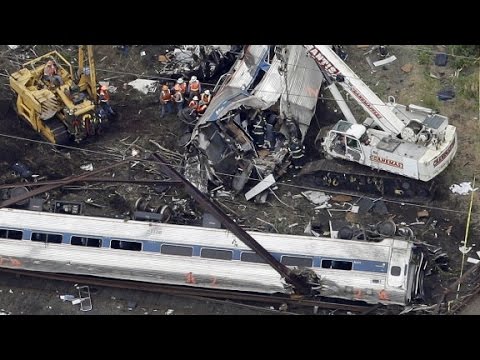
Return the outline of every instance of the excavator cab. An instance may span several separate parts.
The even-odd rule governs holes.
[[[101,132],[102,128],[106,125],[106,121],[98,116],[95,69],[93,57],[93,49],[91,45],[86,46],[82,45],[79,49],[79,71],[74,73],[72,65],[58,51],[52,51],[37,58],[25,63],[21,69],[10,76],[10,86],[16,95],[15,108],[18,115],[28,123],[48,141],[55,144],[66,144],[72,139],[78,143]],[[44,76],[44,68],[50,60],[56,64],[56,72],[55,81],[48,77]]]

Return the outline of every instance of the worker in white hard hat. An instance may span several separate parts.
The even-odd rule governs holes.
[[[190,80],[188,85],[187,92],[189,94],[189,98],[190,100],[193,99],[194,96],[199,96],[201,92],[201,85],[199,81],[196,76],[192,76]]]
[[[206,91],[201,94],[197,112],[200,114],[203,114],[207,108],[211,100],[211,94],[209,90],[204,90]]]
[[[179,78],[176,82],[176,83],[173,88],[173,93],[180,91],[183,97],[185,95],[187,88],[187,86],[183,79],[184,78]]]
[[[190,101],[188,106],[189,108],[197,110],[199,104],[199,100],[198,96],[193,96],[192,100]]]
[[[211,100],[211,94],[209,90],[205,90],[201,95],[200,100],[201,103],[206,105],[210,105],[209,104]]]

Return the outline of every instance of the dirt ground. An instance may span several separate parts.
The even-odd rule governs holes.
[[[417,220],[417,211],[427,208],[429,215],[423,220],[425,224],[412,226],[418,241],[441,247],[450,257],[450,271],[439,270],[427,278],[428,301],[433,302],[446,286],[457,279],[461,271],[462,255],[458,249],[465,237],[466,218],[470,197],[451,194],[448,188],[451,184],[472,180],[475,170],[480,166],[478,127],[478,98],[461,91],[466,85],[452,75],[455,69],[450,64],[441,70],[445,73],[441,79],[434,79],[428,74],[440,71],[433,64],[433,52],[443,50],[433,46],[416,46],[430,51],[431,61],[421,65],[419,49],[413,47],[391,45],[390,52],[397,57],[396,61],[372,72],[363,54],[367,49],[347,45],[348,65],[384,100],[389,95],[395,96],[397,102],[407,105],[411,103],[438,109],[440,113],[449,116],[450,122],[457,127],[459,148],[456,158],[446,171],[439,176],[440,196],[432,202],[423,206],[385,201],[389,213],[385,215],[370,214],[360,217],[338,212],[334,217],[351,223],[374,224],[391,217],[397,224],[403,222],[409,224]],[[11,171],[11,164],[16,161],[26,164],[32,172],[47,180],[84,173],[80,166],[90,164],[97,169],[129,156],[133,148],[139,150],[141,156],[160,150],[151,140],[176,153],[168,156],[168,160],[180,167],[183,150],[178,143],[185,130],[184,124],[174,115],[159,119],[158,93],[145,95],[125,84],[137,78],[156,78],[156,58],[165,46],[133,46],[127,56],[122,56],[114,45],[97,45],[95,51],[98,81],[109,81],[110,85],[117,87],[111,101],[119,116],[102,136],[71,148],[57,149],[46,143],[24,122],[18,119],[10,106],[12,98],[6,75],[0,78],[0,183],[20,181]],[[84,203],[84,214],[97,216],[128,217],[138,197],[147,197],[154,206],[168,204],[176,210],[172,223],[200,224],[202,212],[181,190],[173,187],[164,189],[126,184],[97,184],[78,184],[51,191],[44,207],[52,209],[55,201],[76,201]],[[329,215],[323,210],[314,210],[314,205],[298,194],[305,190],[293,170],[278,182],[277,198],[270,195],[266,204],[247,202],[242,194],[218,199],[227,212],[246,229],[281,233],[302,234],[310,221],[328,226]],[[155,163],[135,162],[116,169],[105,175],[132,179],[162,179]],[[334,123],[340,113],[329,99],[329,93],[325,92],[306,139],[314,139],[319,126]],[[9,73],[17,70],[24,52],[11,50],[2,45],[0,52],[0,68]],[[475,240],[479,234],[479,199],[475,194],[468,243],[474,249],[467,255],[475,257]],[[73,61],[76,57],[75,46],[37,46],[33,51],[39,55],[56,48]],[[435,96],[436,92],[447,84],[456,87],[457,97],[447,102],[439,102]],[[45,309],[22,302],[23,313],[47,313]],[[458,78],[479,76],[467,67]],[[400,68],[407,64],[413,64],[408,73]],[[11,312],[20,313],[20,306]],[[376,60],[374,51],[369,57]],[[310,153],[309,158],[315,158],[316,154]],[[54,313],[67,313],[60,309]],[[472,265],[467,263],[464,272]],[[311,145],[305,144],[311,152]],[[4,295],[7,287],[2,287]]]

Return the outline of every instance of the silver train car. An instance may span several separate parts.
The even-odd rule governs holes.
[[[291,293],[290,289],[276,271],[261,258],[227,230],[116,219],[38,212],[7,208],[0,210],[0,267],[36,271],[75,274],[197,287],[268,293]],[[395,239],[386,239],[380,242],[369,242],[337,239],[249,232],[254,238],[276,258],[288,267],[309,268],[321,278],[320,296],[376,303],[406,305],[422,292],[424,260],[423,254],[409,241]]]

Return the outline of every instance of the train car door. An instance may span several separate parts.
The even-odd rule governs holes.
[[[406,270],[408,265],[406,261],[407,257],[407,250],[403,249],[393,248],[391,255],[388,272],[387,281],[389,287],[403,288],[405,283]]]

